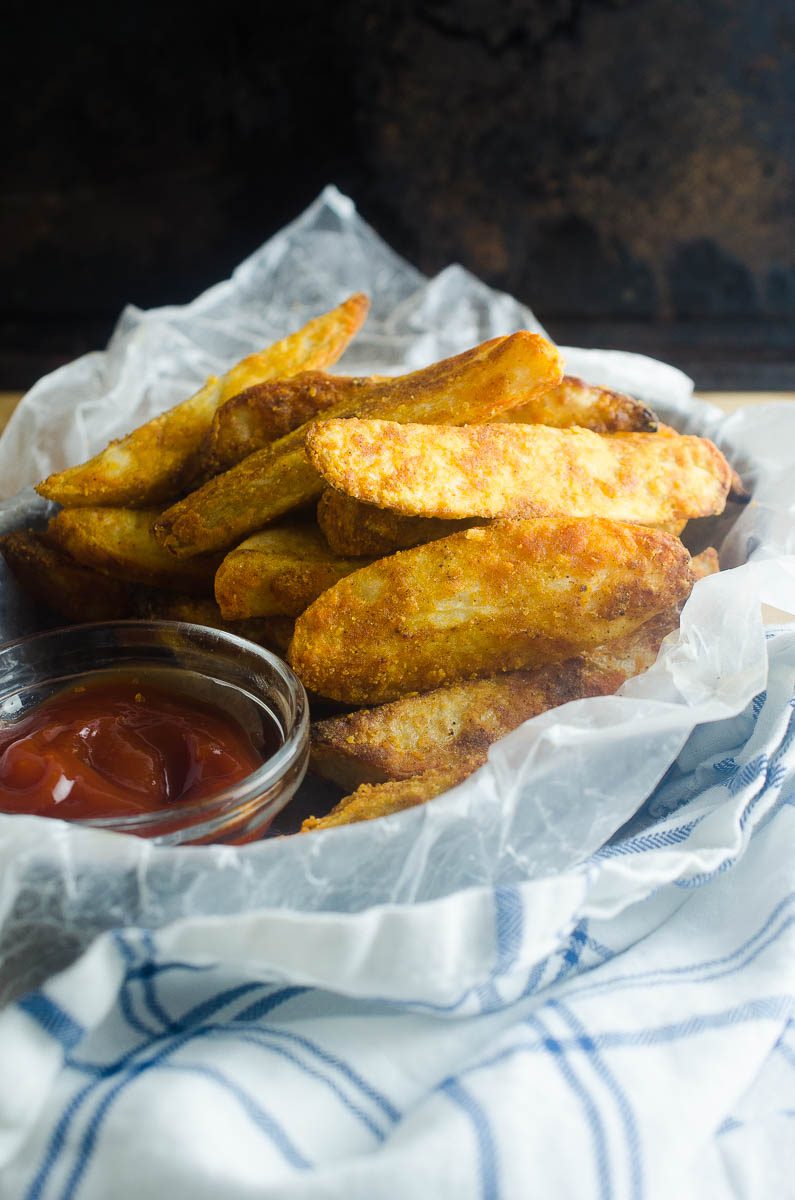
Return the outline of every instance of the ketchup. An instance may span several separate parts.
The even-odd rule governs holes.
[[[149,684],[144,678],[115,678],[111,681],[80,684],[49,698],[17,723],[0,730],[0,811],[45,815],[74,820],[145,813],[176,805],[200,802],[250,775],[279,745],[274,722],[272,746],[258,750],[241,725],[224,711],[188,695]]]

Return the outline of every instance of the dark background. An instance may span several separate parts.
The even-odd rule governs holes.
[[[396,248],[428,274],[455,260],[529,303],[558,341],[644,350],[689,369],[701,387],[795,388],[795,3],[791,0],[464,0],[188,5],[140,1],[133,6],[86,2],[58,7],[14,3],[4,6],[0,210],[0,388],[26,387],[45,371],[105,342],[122,306],[183,302],[219,279],[332,181],[352,196],[363,214]]]

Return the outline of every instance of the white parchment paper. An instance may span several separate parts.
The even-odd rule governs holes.
[[[695,729],[707,722],[731,721],[765,688],[768,666],[759,600],[795,610],[795,406],[769,405],[723,417],[719,410],[692,400],[692,381],[670,366],[637,355],[564,348],[568,372],[637,394],[679,429],[704,433],[718,443],[754,490],[753,503],[703,525],[699,546],[715,543],[728,570],[698,583],[683,613],[681,629],[668,638],[655,667],[614,696],[575,702],[530,721],[493,748],[487,765],[467,782],[426,806],[375,822],[245,847],[159,848],[147,842],[37,818],[0,816],[0,997],[14,994],[67,962],[101,929],[132,923],[158,928],[175,919],[217,917],[278,908],[297,914],[384,911],[440,899],[477,886],[536,881],[554,894],[556,876],[573,870],[629,820],[678,756]],[[86,356],[41,380],[20,404],[0,442],[0,532],[40,520],[46,507],[28,490],[32,481],[83,458],[196,389],[205,376],[292,330],[357,289],[367,291],[374,304],[366,327],[338,365],[341,372],[403,372],[518,328],[542,329],[530,310],[454,265],[429,281],[401,259],[359,218],[351,201],[330,187],[304,214],[243,263],[231,277],[184,307],[124,311],[107,351]],[[5,572],[0,577],[0,638],[27,632],[34,618]],[[640,863],[627,865],[626,902],[649,886]]]

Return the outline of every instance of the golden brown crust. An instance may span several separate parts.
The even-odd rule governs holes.
[[[69,621],[82,622],[124,618],[134,615],[134,599],[129,585],[80,565],[61,550],[49,544],[44,534],[31,531],[9,533],[0,539],[0,548],[12,573],[28,593],[55,613]]]
[[[537,423],[560,428],[578,426],[598,433],[633,432],[655,432],[658,424],[656,416],[650,408],[631,396],[602,387],[586,383],[577,377],[565,376],[558,385],[505,413],[500,420],[525,424]]]
[[[202,447],[200,473],[206,478],[227,470],[251,454],[313,419],[320,413],[355,396],[371,380],[336,376],[315,371],[302,373],[293,377],[256,384],[228,400],[216,411]]]
[[[289,658],[306,686],[324,696],[350,704],[377,704],[461,679],[558,662],[630,631],[658,612],[681,601],[692,587],[688,553],[677,539],[657,531],[607,520],[552,519],[500,521],[399,553],[362,568],[321,595],[298,620]]]
[[[679,625],[679,606],[660,612],[631,633],[575,657],[546,667],[463,682],[401,699],[377,707],[315,722],[312,728],[311,769],[349,791],[365,783],[410,778],[432,770],[455,770],[476,755],[484,755],[490,746],[530,718],[570,701],[615,692],[626,680],[648,669],[655,661],[663,639]],[[697,579],[719,570],[717,552],[711,547],[690,561],[693,576]]]
[[[36,490],[43,496],[67,507],[111,505],[140,507],[165,501],[180,493],[195,469],[202,438],[221,399],[221,381],[212,376],[193,396],[142,425],[123,438],[110,443],[108,447],[86,462],[54,474],[37,485]]]
[[[556,664],[530,671],[519,671],[472,680],[401,699],[382,706],[316,722],[313,726],[311,764],[315,772],[345,788],[415,776],[428,770],[448,769],[475,753],[485,753],[492,744],[530,718],[571,700],[614,692],[627,676],[606,666],[598,671],[581,655]]]
[[[516,401],[517,395],[529,396],[557,382],[561,375],[561,360],[557,349],[542,336],[523,331],[506,337],[498,338],[412,374],[376,383],[355,400],[328,410],[328,417],[355,415],[399,421],[416,420],[430,424],[486,420]],[[160,544],[179,557],[228,547],[254,530],[266,526],[290,510],[317,499],[323,488],[321,479],[306,457],[304,444],[307,427],[303,426],[254,454],[167,510],[154,526]]]
[[[471,518],[459,520],[408,516],[362,502],[328,487],[321,496],[317,508],[317,522],[330,547],[335,553],[345,556],[380,558],[401,549],[406,549],[438,539],[467,528],[488,523],[485,518]],[[687,519],[667,522],[653,522],[652,527],[679,537],[687,524]]]
[[[263,381],[296,374],[301,371],[321,368],[335,363],[365,319],[370,301],[358,293],[333,310],[308,322],[302,329],[236,364],[221,379],[211,378],[195,395],[133,431],[85,463],[50,476],[36,487],[40,494],[65,506],[130,505],[140,507],[165,501],[179,494],[197,471],[201,445],[218,407],[243,389]]]
[[[279,615],[296,616],[329,587],[362,565],[360,560],[340,557],[331,552],[319,530],[312,525],[292,523],[270,529],[249,538],[224,558],[215,578],[215,595],[223,617],[228,620]],[[191,562],[196,560],[176,560],[169,556],[172,562]]]
[[[425,803],[460,783],[482,764],[482,758],[475,757],[453,769],[434,770],[415,778],[374,785],[364,784],[351,795],[345,797],[323,818],[309,817],[302,824],[302,833],[316,830],[342,826],[393,814]]]
[[[475,520],[450,521],[419,517],[410,517],[358,501],[340,492],[328,488],[320,497],[317,510],[317,522],[330,547],[337,554],[355,556],[382,557],[397,550],[410,548],[443,537],[479,522]]]
[[[695,437],[661,438],[654,434],[599,435],[580,428],[559,430],[540,425],[488,424],[463,426],[404,424],[381,420],[333,419],[310,426],[306,436],[307,455],[315,468],[332,487],[363,502],[411,516],[448,519],[540,516],[555,514],[582,517],[596,516],[651,525],[722,512],[730,482],[730,467],[711,441]]]
[[[182,561],[176,560],[157,544],[151,531],[152,522],[158,514],[156,510],[103,507],[64,509],[50,521],[47,533],[49,542],[60,547],[76,561],[90,568],[126,581],[200,595],[211,596],[214,576],[221,560],[219,555],[204,556]]]
[[[745,504],[751,500],[751,493],[745,486],[738,472],[730,465],[730,486],[726,500],[736,503]],[[676,438],[683,436],[677,430],[670,426],[660,422],[656,431],[662,436]]]

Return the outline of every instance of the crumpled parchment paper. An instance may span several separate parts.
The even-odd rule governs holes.
[[[702,723],[736,717],[765,685],[768,665],[759,602],[795,609],[795,477],[790,460],[795,438],[795,406],[770,405],[725,416],[692,398],[692,381],[671,366],[634,354],[564,348],[568,372],[637,394],[680,430],[710,435],[722,448],[755,492],[750,506],[701,524],[698,546],[718,545],[726,571],[698,583],[683,613],[680,631],[669,636],[653,670],[626,684],[619,695],[575,702],[534,719],[493,747],[488,764],[460,786],[426,806],[371,823],[289,838],[274,838],[249,847],[161,848],[137,839],[33,817],[0,816],[0,998],[18,993],[69,961],[99,930],[128,923],[157,928],[177,918],[219,916],[275,907],[301,913],[351,913],[375,906],[406,906],[451,895],[469,887],[548,879],[584,861],[635,813]],[[22,401],[0,442],[0,532],[41,520],[46,507],[29,489],[39,477],[82,459],[197,388],[207,375],[294,329],[357,289],[373,298],[370,319],[337,368],[341,372],[401,373],[518,328],[542,329],[530,310],[454,265],[429,281],[392,252],[336,189],[328,188],[306,212],[249,258],[226,280],[184,307],[124,311],[107,351],[88,355],[42,379]],[[4,570],[0,576],[0,639],[30,631],[33,615]]]

